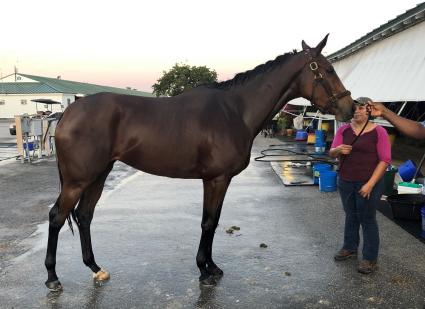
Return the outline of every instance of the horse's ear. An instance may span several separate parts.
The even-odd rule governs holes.
[[[301,42],[302,46],[303,51],[304,50],[307,50],[311,48],[306,44],[304,40],[302,40],[302,44]]]
[[[325,46],[326,45],[329,34],[329,32],[324,38],[317,46],[315,49],[316,49],[318,55],[319,54],[320,54],[323,49]]]

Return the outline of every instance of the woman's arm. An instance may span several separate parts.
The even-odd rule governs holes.
[[[372,107],[372,116],[381,116],[390,122],[390,123],[404,134],[411,137],[418,139],[425,139],[425,128],[419,123],[415,121],[404,118],[396,114],[390,110],[386,108],[383,104],[374,102],[370,102],[370,106]]]
[[[368,181],[368,182],[363,185],[359,192],[362,197],[369,199],[370,195],[371,192],[378,181],[382,178],[385,173],[386,169],[387,168],[389,164],[387,162],[381,161],[380,161],[376,167],[371,177]]]
[[[342,154],[347,155],[351,153],[352,147],[351,145],[342,144],[334,148],[331,148],[329,152],[329,156],[333,158],[337,158],[338,157]]]

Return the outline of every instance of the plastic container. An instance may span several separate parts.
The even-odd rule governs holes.
[[[330,125],[329,123],[322,123],[321,128],[321,130],[328,131],[329,131]]]
[[[321,163],[317,163],[313,164],[313,174],[314,184],[319,184],[319,180],[320,174],[322,171],[331,171],[333,168],[331,164]]]
[[[395,174],[397,173],[398,169],[392,166],[389,166],[386,171],[384,175],[384,189],[383,194],[387,196],[394,194],[394,186]]]
[[[421,235],[424,239],[425,237],[425,207],[424,205],[421,209],[422,225],[422,230]]]
[[[296,133],[296,135],[295,140],[302,141],[303,141],[307,140],[308,136],[307,132],[304,130],[298,130]]]
[[[29,151],[33,151],[34,149],[34,142],[28,142],[28,147]],[[23,146],[26,151],[27,147],[27,143],[24,142],[23,145]]]
[[[326,192],[332,192],[337,190],[337,173],[334,171],[322,171],[320,172],[319,181],[319,191]]]
[[[425,206],[425,196],[421,194],[396,194],[387,197],[387,200],[391,206],[392,213],[394,218],[397,219],[407,220],[420,221],[422,216],[421,215],[421,209],[424,204]]]
[[[422,194],[423,186],[422,184],[418,184],[407,182],[400,182],[398,185],[398,194]]]
[[[316,138],[314,133],[308,133],[307,143],[310,144],[315,144],[315,140]]]
[[[316,130],[315,133],[316,138],[315,141],[315,153],[318,154],[324,154],[326,148],[325,131],[321,130]]]
[[[413,161],[411,160],[407,160],[407,161],[401,164],[398,168],[399,174],[403,181],[406,182],[410,182],[413,178],[415,174],[416,170],[416,167]]]

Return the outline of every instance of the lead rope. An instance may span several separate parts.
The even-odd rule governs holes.
[[[368,119],[364,126],[363,127],[360,132],[354,139],[350,144],[350,146],[353,146],[360,136],[361,136],[369,122],[371,118],[371,115],[369,110],[368,109],[369,116],[368,114]],[[339,165],[338,170],[342,170],[341,169],[344,163],[345,159],[348,155],[345,155],[341,156],[341,161]]]

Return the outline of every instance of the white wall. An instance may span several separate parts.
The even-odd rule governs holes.
[[[38,82],[38,81],[31,79],[28,78],[20,75],[21,74],[16,74],[16,78],[15,75],[15,74],[11,74],[7,76],[6,76],[1,79],[1,81],[6,83],[7,82]]]
[[[7,94],[9,95],[0,94],[0,114],[0,118],[14,118],[15,115],[21,115],[25,113],[30,114],[36,114],[37,111],[36,106],[38,106],[38,111],[46,111],[47,109],[44,104],[32,102],[31,99],[50,99],[55,101],[62,102],[63,108],[67,107],[67,99],[69,98],[72,104],[74,100],[73,95],[59,93],[55,94],[47,93],[49,94]],[[58,112],[62,111],[61,105],[54,105],[49,105],[49,110],[51,106],[53,112]],[[25,105],[21,103],[21,100],[27,100]],[[4,100],[4,104],[1,104],[1,100]]]
[[[351,91],[353,98],[361,96],[366,96],[378,101],[386,102],[403,101],[425,101],[425,21],[387,38],[370,45],[347,57],[333,63],[334,68],[347,89]]]

